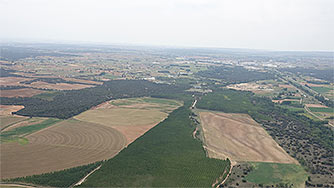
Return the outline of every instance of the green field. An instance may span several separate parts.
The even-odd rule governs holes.
[[[12,130],[2,132],[0,136],[1,140],[1,142],[16,141],[17,141],[20,143],[27,143],[27,140],[23,137],[29,134],[53,125],[61,120],[53,118],[49,118],[49,119],[43,121],[43,122],[27,126],[19,127]]]
[[[265,185],[285,185],[285,184],[297,186],[303,185],[306,180],[308,176],[306,172],[300,165],[292,164],[269,163],[251,163],[252,167],[253,165],[253,169],[245,178],[246,180],[253,183]]]
[[[319,93],[325,93],[329,92],[333,90],[333,88],[327,87],[310,87],[311,89]]]
[[[313,112],[319,112],[330,113],[334,113],[334,108],[321,108],[313,107],[309,107],[309,109]]]
[[[113,158],[105,162],[100,169],[93,174],[83,183],[82,187],[150,187],[183,187],[187,186],[196,187],[210,187],[216,180],[216,179],[224,174],[226,168],[230,165],[229,161],[206,158],[201,142],[191,137],[195,127],[192,124],[189,118],[190,111],[189,104],[185,107],[181,107],[170,114],[168,118],[149,131],[126,148]]]
[[[36,98],[43,99],[43,100],[52,101],[54,98],[58,93],[54,91],[50,91],[42,93],[41,93],[32,97]]]

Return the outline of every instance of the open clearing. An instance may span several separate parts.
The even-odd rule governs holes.
[[[144,98],[135,98],[114,100],[103,103],[92,109],[82,113],[75,117],[75,119],[88,122],[100,124],[109,127],[111,127],[119,131],[125,136],[127,140],[127,144],[129,144],[149,130],[167,117],[169,113],[178,107],[182,105],[182,103],[174,100],[151,98],[146,97]]]
[[[307,179],[308,175],[305,171],[302,166],[294,164],[290,164],[268,163],[251,163],[253,170],[247,175],[245,179],[250,182],[258,184],[268,185],[283,184],[287,184],[289,185],[294,184],[295,187],[303,187],[305,186],[305,182]]]
[[[38,94],[42,93],[45,91],[29,88],[22,88],[24,89],[19,89],[5,90],[1,90],[1,97],[31,97]]]
[[[227,157],[233,161],[269,162],[284,163],[297,163],[295,159],[288,155],[271,137],[263,128],[248,115],[244,114],[205,112],[199,112],[204,134],[206,147],[209,157],[223,159]]]
[[[25,176],[55,171],[73,167],[111,158],[117,154],[126,144],[126,140],[122,134],[112,128],[96,124],[74,120],[66,120],[47,128],[34,133],[27,136],[29,143],[22,145],[16,142],[4,143],[1,144],[1,152],[0,156],[1,160],[1,178],[9,178]]]
[[[24,108],[24,106],[20,105],[0,105],[0,115],[4,116],[7,115],[12,115],[12,112],[16,112]]]

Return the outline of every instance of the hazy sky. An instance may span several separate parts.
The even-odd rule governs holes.
[[[334,51],[334,0],[0,0],[0,39],[17,39],[65,41],[100,42],[109,43],[162,45],[208,47],[246,48],[282,50],[321,50]]]

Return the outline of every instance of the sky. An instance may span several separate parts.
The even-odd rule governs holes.
[[[334,0],[0,0],[0,41],[18,41],[91,42],[113,44],[152,45],[194,47],[245,48],[253,49],[313,51],[334,51]]]

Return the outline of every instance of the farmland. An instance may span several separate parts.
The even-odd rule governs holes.
[[[146,97],[144,98],[137,98],[121,99],[108,101],[97,106],[92,109],[82,113],[74,118],[83,121],[95,123],[116,129],[120,132],[125,136],[127,140],[127,144],[129,144],[149,130],[167,117],[170,112],[182,105],[182,103],[178,101],[173,100],[154,98],[150,98]]]
[[[223,187],[245,187],[334,186],[332,153],[333,149],[333,128],[326,123],[333,122],[332,90],[332,58],[331,54],[306,56],[302,53],[295,56],[287,52],[257,52],[220,49],[178,49],[147,47],[103,46],[32,44],[25,47],[0,46],[4,55],[0,57],[1,111],[0,117],[1,125],[1,181],[12,183],[27,183],[35,186],[70,187],[98,167],[80,187],[215,187],[224,181]]]
[[[2,178],[9,178],[25,176],[55,171],[73,167],[111,158],[119,152],[126,144],[126,140],[123,135],[114,129],[100,125],[86,122],[81,122],[77,120],[67,120],[58,123],[46,129],[36,132],[25,137],[29,142],[23,145],[15,142],[3,143],[1,145],[1,163],[2,167],[1,170]]]
[[[200,117],[205,139],[205,144],[209,157],[218,158],[225,156],[223,159],[228,158],[234,161],[249,161],[287,163],[296,163],[296,161],[283,150],[269,135],[259,124],[246,114],[231,114],[216,112],[200,112]]]
[[[211,186],[220,175],[224,179],[224,170],[228,168],[229,162],[221,160],[207,158],[200,142],[192,138],[192,133],[194,129],[188,117],[190,112],[188,109],[189,105],[185,107],[181,107],[170,114],[167,119],[162,122],[134,142],[125,149],[120,152],[117,156],[107,161],[102,165],[101,169],[92,174],[82,186],[87,187],[95,186],[100,187],[124,186],[128,187],[137,186],[160,186],[162,185],[171,187],[174,186]]]
[[[330,127],[323,126],[324,122],[318,121],[314,121],[304,116],[297,115],[296,113],[286,110],[274,105],[268,99],[257,97],[248,92],[221,90],[217,90],[216,92],[210,93],[203,97],[197,104],[198,107],[210,110],[222,111],[226,113],[247,113],[256,121],[262,125],[263,127],[270,135],[288,154],[297,159],[300,164],[306,168],[311,178],[306,183],[313,185],[317,184],[330,185],[333,183],[331,179],[331,152],[333,148],[332,142],[333,138],[333,133]],[[314,154],[314,152],[323,154],[319,156]],[[320,163],[316,162],[318,161],[323,161]]]
[[[35,95],[43,93],[45,91],[29,88],[24,88],[22,89],[18,89],[6,90],[2,90],[1,93],[1,97],[31,97]]]

